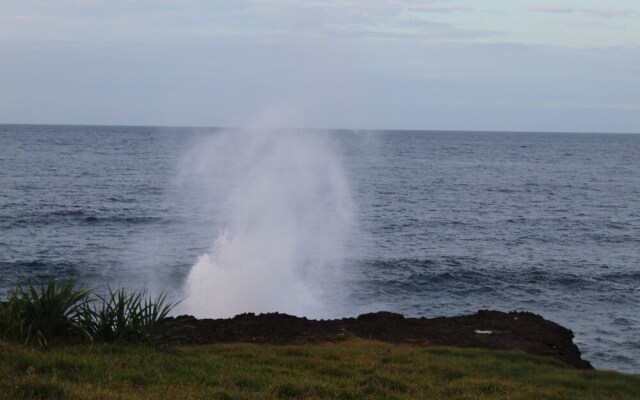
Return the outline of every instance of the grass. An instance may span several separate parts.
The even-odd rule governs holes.
[[[221,344],[202,346],[182,346],[170,349],[128,344],[65,345],[48,350],[0,341],[0,398],[21,399],[291,399],[297,398],[316,399],[557,399],[640,399],[640,376],[609,372],[576,370],[556,360],[511,352],[461,349],[416,347],[355,339],[336,344],[286,345]]]

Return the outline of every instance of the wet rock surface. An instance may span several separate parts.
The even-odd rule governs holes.
[[[455,317],[423,318],[406,318],[401,314],[386,312],[364,314],[357,317],[331,320],[314,320],[278,313],[259,314],[247,313],[228,319],[197,319],[191,316],[175,317],[188,327],[180,343],[187,344],[199,344],[241,342],[278,344],[298,344],[328,341],[334,342],[343,340],[350,336],[396,343],[409,343],[419,345],[466,347],[523,351],[530,354],[554,357],[578,368],[593,369],[589,362],[582,359],[579,349],[573,342],[573,333],[568,329],[533,313],[523,312],[505,312],[482,310],[475,314]]]

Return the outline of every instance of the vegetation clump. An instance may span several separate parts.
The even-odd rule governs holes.
[[[0,335],[6,340],[19,340],[26,344],[36,344],[42,347],[48,347],[52,340],[64,338],[68,340],[77,338],[84,335],[90,338],[90,333],[84,329],[83,314],[90,294],[89,290],[76,288],[74,282],[58,284],[51,277],[47,284],[36,289],[33,285],[29,285],[25,288],[19,285],[10,292],[8,299],[0,309]]]
[[[167,293],[162,293],[156,298],[151,298],[146,290],[136,292],[123,289],[113,290],[109,288],[107,296],[94,295],[92,290],[77,287],[74,282],[60,283],[51,278],[39,288],[32,285],[25,287],[19,285],[9,293],[8,300],[0,304],[0,338],[10,341],[15,341],[47,348],[54,342],[71,343],[86,340],[92,342],[115,342],[165,344],[179,338],[181,327],[178,321],[167,319],[169,313],[178,304],[167,301]]]
[[[166,344],[176,339],[179,335],[180,327],[175,320],[167,320],[169,313],[177,303],[168,303],[166,293],[162,293],[155,299],[149,297],[146,290],[139,292],[129,292],[123,288],[116,290],[109,289],[109,293],[105,297],[97,296],[98,301],[84,304],[82,314],[83,322],[95,341],[110,342],[138,342],[158,344]]]

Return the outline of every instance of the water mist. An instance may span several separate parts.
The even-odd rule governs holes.
[[[276,311],[312,317],[334,316],[341,296],[341,272],[346,249],[345,243],[353,227],[354,205],[350,188],[337,145],[328,133],[271,129],[250,129],[245,131],[227,131],[219,132],[198,142],[183,163],[183,171],[196,180],[208,204],[202,209],[213,215],[218,233],[209,252],[200,256],[191,269],[185,285],[185,311],[199,317],[228,317],[245,312],[269,312]]]

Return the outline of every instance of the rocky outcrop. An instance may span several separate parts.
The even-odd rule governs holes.
[[[578,347],[574,344],[572,331],[536,314],[525,312],[505,312],[483,310],[471,315],[454,317],[424,318],[406,318],[401,314],[386,312],[364,314],[357,317],[331,320],[312,320],[279,313],[258,314],[242,314],[230,319],[199,319],[189,316],[175,317],[188,327],[180,343],[191,344],[202,344],[222,342],[246,342],[280,344],[306,343],[322,341],[339,341],[351,336],[397,343],[410,343],[418,345],[439,345],[459,347],[472,347],[490,349],[517,350],[536,355],[551,356],[577,368],[592,369],[591,363],[582,359]]]

